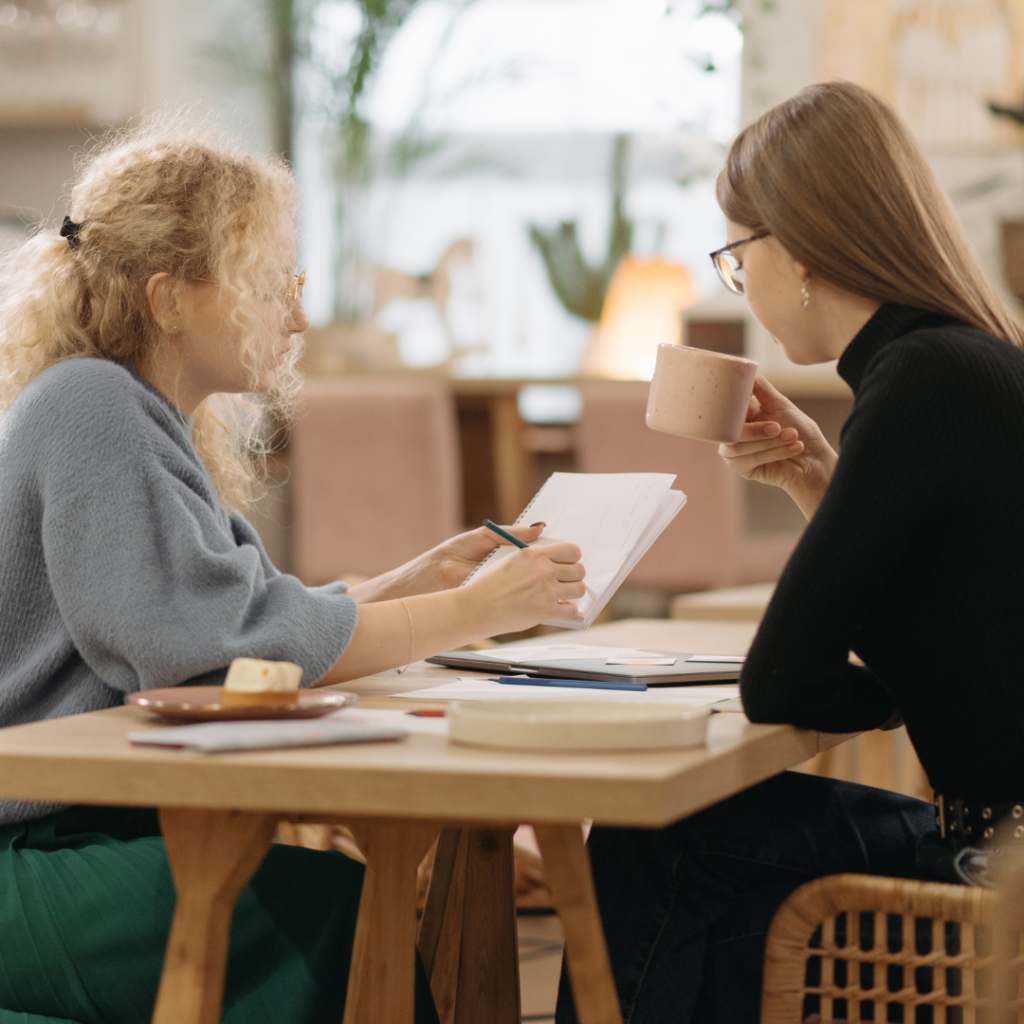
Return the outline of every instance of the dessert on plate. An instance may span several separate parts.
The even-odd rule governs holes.
[[[231,663],[222,689],[220,702],[222,706],[252,706],[293,708],[298,705],[299,686],[302,676],[302,668],[295,663],[249,658],[236,658]]]

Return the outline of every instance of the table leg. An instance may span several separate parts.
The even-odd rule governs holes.
[[[344,1024],[413,1024],[416,921],[416,870],[441,828],[435,823],[384,819],[366,819],[350,825],[359,847],[368,859],[360,903],[344,1018]]]
[[[454,1018],[455,1024],[521,1024],[513,848],[514,828],[468,829],[468,837],[457,994]]]
[[[152,1020],[153,1024],[218,1024],[220,1018],[232,911],[237,900],[270,847],[279,816],[252,812],[216,811],[179,808],[161,808],[160,821],[177,893],[177,902]]]
[[[566,825],[536,824],[534,830],[544,862],[546,880],[562,924],[565,940],[565,955],[572,986],[578,1021],[582,1024],[622,1024],[622,1017],[598,909],[589,859],[578,824]]]
[[[465,888],[468,829],[451,827],[444,829],[440,836],[425,907],[417,939],[417,947],[428,977],[441,1024],[453,1024],[456,1003]]]

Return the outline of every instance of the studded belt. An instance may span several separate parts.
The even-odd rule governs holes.
[[[936,820],[939,831],[943,838],[954,838],[970,844],[979,844],[994,839],[999,831],[999,842],[1024,843],[1024,802],[988,802],[981,800],[951,798],[936,792],[935,797]]]

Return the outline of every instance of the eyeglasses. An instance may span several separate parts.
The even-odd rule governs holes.
[[[733,253],[734,250],[748,243],[768,237],[772,232],[763,231],[741,240],[733,243],[711,253],[710,257],[723,284],[731,291],[737,294],[744,294],[744,287],[742,273],[742,266]]]
[[[306,281],[307,270],[303,269],[298,275],[294,275],[290,286],[285,296],[285,304],[287,308],[291,309],[297,301],[301,299]]]
[[[293,276],[291,282],[284,295],[284,303],[287,309],[291,310],[297,300],[301,299],[306,282],[307,270],[303,269],[299,274]],[[217,279],[209,279],[199,278],[198,283],[218,284]],[[264,293],[261,298],[265,300],[273,301],[273,297]]]

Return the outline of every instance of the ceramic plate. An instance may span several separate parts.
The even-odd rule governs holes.
[[[613,702],[589,701],[489,701],[455,702],[449,710],[449,734],[452,741],[475,745],[548,750],[637,750],[701,745],[705,740],[710,708],[682,708],[677,705],[646,703],[642,706]]]
[[[294,707],[240,706],[222,706],[220,702],[222,687],[210,686],[181,686],[130,693],[127,701],[164,717],[200,721],[258,719],[292,719],[315,718],[358,703],[358,695],[346,692],[304,689],[298,692],[298,705]]]

